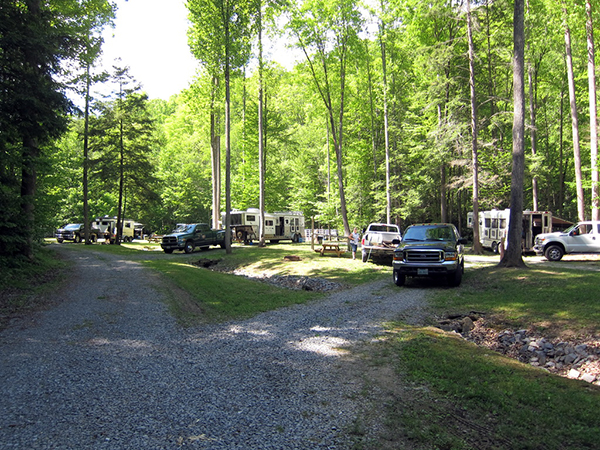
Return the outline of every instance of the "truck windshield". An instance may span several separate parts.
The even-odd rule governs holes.
[[[406,231],[403,240],[408,241],[408,240],[415,241],[444,240],[452,240],[453,236],[452,230],[448,227],[432,226],[420,226],[418,227],[409,227]]]

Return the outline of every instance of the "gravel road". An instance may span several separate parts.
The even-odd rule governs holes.
[[[177,325],[164,306],[165,286],[159,275],[117,255],[56,248],[75,262],[67,284],[51,295],[60,300],[54,308],[17,322],[0,333],[0,449],[177,449],[182,447],[204,449],[349,449],[347,431],[360,408],[362,381],[344,371],[342,346],[370,339],[381,331],[380,322],[401,316],[412,317],[425,305],[422,290],[398,289],[388,280],[334,293],[323,300],[269,312],[248,320],[184,329]]]

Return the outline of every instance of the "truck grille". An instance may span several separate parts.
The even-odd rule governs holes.
[[[439,262],[443,261],[443,252],[440,250],[406,250],[405,253],[405,261],[414,263],[425,262]]]
[[[177,238],[174,236],[165,236],[166,237],[163,237],[162,242],[163,244],[174,245],[172,244],[177,244]]]

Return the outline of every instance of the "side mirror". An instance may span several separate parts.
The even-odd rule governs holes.
[[[458,244],[466,245],[468,242],[466,238],[459,238],[458,240]]]
[[[398,239],[393,239],[392,242],[392,244],[397,246],[398,245],[400,244],[400,240]]]

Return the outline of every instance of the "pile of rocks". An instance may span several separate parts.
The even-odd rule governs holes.
[[[543,368],[553,373],[573,379],[580,379],[600,386],[600,344],[598,340],[590,339],[586,341],[566,342],[559,339],[548,339],[527,329],[497,331],[487,326],[486,320],[481,313],[473,312],[467,315],[455,315],[439,320],[440,328],[459,333],[466,339],[470,341],[526,363]]]
[[[342,285],[322,278],[305,276],[279,275],[271,275],[267,273],[258,274],[254,273],[248,273],[242,270],[237,269],[233,273],[237,275],[245,276],[247,278],[269,283],[280,287],[297,290],[325,292],[340,289]]]
[[[232,269],[218,266],[220,259],[211,260],[202,258],[190,263],[190,264],[212,270],[245,277],[251,279],[272,284],[281,287],[289,289],[300,290],[324,292],[340,289],[343,285],[322,278],[305,276],[277,275],[275,273],[250,271],[243,268]],[[300,260],[298,257],[292,256],[286,260],[295,261]]]

